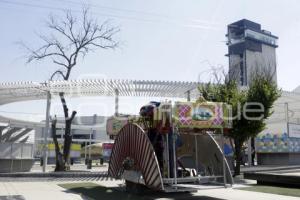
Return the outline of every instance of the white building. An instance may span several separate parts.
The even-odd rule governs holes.
[[[109,142],[110,140],[106,132],[106,121],[107,117],[94,115],[92,116],[81,116],[75,117],[72,124],[72,128],[71,132],[72,136],[72,143],[78,145],[73,150],[71,146],[71,157],[76,157],[76,158],[80,157],[80,147],[88,145],[91,143],[100,142]],[[38,157],[42,156],[42,148],[41,148],[44,138],[44,127],[35,127],[35,156]],[[58,123],[56,134],[60,143],[63,143],[64,129],[59,125],[64,125],[64,119],[58,118]],[[54,151],[49,146],[49,153],[48,153],[50,160],[54,155]],[[97,126],[97,130],[93,130],[85,128],[84,129],[81,127],[88,127],[90,126],[92,127]],[[52,137],[49,132],[48,138],[52,138]],[[50,143],[53,141],[49,141]]]
[[[300,165],[300,93],[299,88],[291,92],[283,91],[281,97],[275,102],[274,107],[274,112],[271,116],[267,121],[267,127],[256,139],[256,151],[259,164],[277,164],[284,165],[295,164]]]

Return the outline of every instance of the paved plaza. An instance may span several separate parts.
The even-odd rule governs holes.
[[[73,177],[16,177],[0,177],[0,200],[54,200],[52,199],[61,200],[77,200],[88,199],[81,195],[65,189],[58,185],[70,183],[92,183],[109,188],[124,186],[124,181],[115,180],[107,176],[107,165],[101,166],[95,166],[90,170],[86,170],[86,166],[82,164],[72,166],[73,172],[71,173],[82,173],[83,176]],[[241,180],[236,179],[233,188],[228,188],[209,186],[201,186],[199,191],[196,193],[175,195],[173,194],[162,194],[161,198],[156,197],[160,195],[153,197],[150,196],[146,199],[168,199],[172,200],[187,199],[212,200],[258,200],[295,200],[300,198],[298,197],[294,197],[248,191],[238,190],[241,188],[249,187],[250,184],[255,184],[255,181],[240,179]],[[40,167],[36,164],[30,173],[40,173]],[[97,176],[88,177],[83,174],[88,172],[97,173]],[[270,165],[267,169],[266,167],[260,168],[256,167],[255,170],[263,170],[272,168]],[[292,173],[292,171],[299,172],[299,169],[289,169],[288,172]],[[47,168],[49,172],[53,170],[51,165]],[[243,168],[242,171],[249,171],[249,168]],[[281,168],[287,168],[289,167],[281,166]],[[128,193],[124,193],[124,195]]]
[[[0,199],[3,200],[7,199],[12,200],[41,200],[39,199],[48,200],[82,200],[86,198],[78,194],[75,194],[59,186],[62,182],[1,182],[0,185]],[[187,199],[214,200],[254,200],[293,200],[300,199],[297,197],[292,197],[270,194],[244,191],[231,188],[226,189],[222,188],[212,189],[206,189],[204,188],[196,193],[186,194]],[[116,186],[122,183],[121,181],[97,181],[93,183],[99,184],[103,186],[110,187]],[[164,195],[164,198],[155,198],[158,199],[172,199],[177,200],[176,196],[170,194],[170,197]],[[69,182],[63,182],[64,183],[71,183]]]

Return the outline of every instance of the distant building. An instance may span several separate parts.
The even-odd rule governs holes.
[[[266,129],[259,134],[256,139],[256,148],[257,158],[258,164],[273,165],[300,165],[300,92],[299,87],[291,92],[287,91],[282,91],[282,96],[275,102],[274,107],[274,112],[266,121],[267,124]]]
[[[265,73],[273,79],[273,81],[277,83],[277,74],[276,51],[278,37],[273,35],[268,31],[262,29],[260,24],[244,19],[228,25],[228,30],[227,35],[228,40],[229,74],[229,78],[238,82],[240,86],[249,86],[255,73]],[[266,129],[261,132],[256,138],[255,146],[255,150],[257,157],[257,163],[265,165],[300,165],[300,86],[291,92],[283,91],[281,96],[274,104],[273,110],[274,112],[266,121]]]
[[[228,25],[228,30],[227,35],[228,40],[227,44],[228,46],[229,68],[229,78],[237,81],[240,86],[248,86],[255,72],[264,72],[270,74],[275,82],[277,82],[277,78],[276,71],[277,73],[276,53],[277,43],[278,37],[271,34],[271,32],[261,29],[261,25],[257,23],[244,19]]]
[[[109,137],[106,133],[106,121],[107,117],[94,115],[92,116],[81,116],[75,117],[72,124],[72,128],[71,132],[72,136],[72,142],[74,145],[74,151],[71,146],[71,157],[76,157],[80,156],[80,146],[82,147],[88,145],[92,141],[91,143],[100,142],[108,142],[110,141]],[[42,150],[41,145],[43,141],[44,136],[44,127],[36,127],[35,130],[35,156],[38,157],[42,156]],[[62,143],[64,134],[64,129],[58,128],[56,130],[56,134],[59,142]],[[102,127],[96,131],[79,128],[82,126],[86,127],[93,126]],[[49,158],[54,157],[54,152],[52,148],[48,154]],[[58,118],[57,124],[64,124],[64,118]],[[52,138],[52,136],[48,134],[48,138]],[[49,149],[50,148],[54,145],[50,145]]]

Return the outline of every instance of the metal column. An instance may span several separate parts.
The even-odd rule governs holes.
[[[195,157],[196,163],[196,171],[197,175],[199,171],[198,161],[199,163],[198,158],[198,143],[197,138],[198,138],[196,134],[195,137],[195,155],[196,159]]]
[[[63,143],[64,130],[65,129],[61,128],[61,140]]]
[[[12,174],[13,170],[13,143],[10,144],[11,149],[10,147],[10,154],[11,162],[10,165],[11,163],[10,167],[10,171]]]
[[[85,162],[87,158],[87,142],[85,140]]]
[[[91,158],[91,144],[92,136],[92,132],[90,133],[89,144],[89,161]]]
[[[252,149],[251,140],[251,136],[248,140],[247,144],[248,148],[248,153],[247,151],[248,155],[248,166],[251,167],[252,165]]]
[[[49,132],[50,113],[51,101],[51,96],[50,91],[47,91],[47,97],[46,114],[46,122],[44,132],[44,141],[43,148],[44,146],[43,153],[43,172],[46,172],[47,160],[48,147],[48,143],[47,139]]]
[[[289,131],[290,133],[289,126],[289,106],[287,102],[285,104],[285,114],[287,126],[287,133],[289,137]]]
[[[89,143],[89,159],[91,159],[91,149],[92,147],[91,148],[92,140],[92,136],[95,140],[96,130],[94,130],[92,129],[90,134]],[[93,125],[96,125],[97,123],[97,116],[95,113],[93,116]]]
[[[175,129],[173,132],[173,139],[172,137],[173,141],[172,140],[173,144],[172,143],[173,150],[173,163],[174,167],[173,165],[174,175],[174,180],[175,190],[177,190],[177,165],[176,150],[176,138]]]
[[[226,171],[226,158],[224,150],[224,131],[225,130],[221,129],[221,139],[222,147],[222,151],[221,151],[223,155],[223,175],[224,185],[225,189],[227,187],[226,184],[227,186]]]
[[[23,173],[23,161],[22,163],[23,159],[23,149],[24,145],[25,144],[21,143],[21,170]]]
[[[169,151],[170,153],[169,148],[169,135],[167,135],[171,133],[168,133],[166,136],[166,148],[167,146],[166,151],[167,166],[167,178],[170,178],[170,158]]]
[[[190,102],[191,100],[190,94],[190,90],[188,90],[187,93],[187,101]]]
[[[117,89],[115,89],[115,116],[118,116],[119,112],[118,109],[119,111],[118,107],[119,109],[119,90]]]

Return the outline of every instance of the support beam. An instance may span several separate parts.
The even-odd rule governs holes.
[[[285,115],[287,126],[287,133],[289,137],[289,131],[290,133],[289,126],[289,106],[287,102],[285,104]]]
[[[84,146],[85,150],[85,162],[87,158],[87,142],[85,140],[85,148]]]
[[[46,113],[46,122],[44,132],[44,143],[43,148],[44,146],[43,151],[43,172],[46,172],[47,160],[48,147],[48,143],[47,138],[49,134],[49,130],[50,116],[51,100],[51,95],[49,91],[47,92],[47,96]]]
[[[174,173],[173,171],[174,179],[174,183],[175,189],[177,192],[177,163],[176,148],[176,136],[177,138],[174,128],[173,129],[172,145],[173,151],[173,167]]]
[[[117,89],[115,89],[115,116],[118,116],[119,114],[119,90]]]
[[[225,130],[221,129],[221,141],[222,151],[221,151],[223,155],[223,160],[222,158],[223,164],[223,177],[224,185],[225,189],[227,187],[227,183],[226,170],[226,158],[224,149],[225,145],[224,136],[224,131]]]
[[[89,161],[91,158],[91,151],[92,137],[92,132],[90,132],[89,144],[89,148],[88,151],[89,149],[88,155],[89,153]]]
[[[169,137],[170,136],[166,135],[166,147],[168,148],[165,148],[166,154],[167,163],[166,161],[167,164],[167,178],[170,178],[170,158],[169,143]]]
[[[251,167],[252,165],[252,151],[251,138],[249,138],[247,143],[248,149],[248,153],[247,151],[248,155],[248,167]]]
[[[64,128],[61,128],[61,140],[63,141],[64,132]]]
[[[192,91],[188,90],[187,93],[187,101],[190,102],[191,100],[191,96],[190,92]]]
[[[196,159],[195,157],[196,165],[196,171],[198,175],[199,170],[199,166],[198,162],[199,164],[198,153],[198,139],[197,135],[194,136],[195,138],[194,137],[195,141],[195,155]]]

